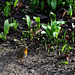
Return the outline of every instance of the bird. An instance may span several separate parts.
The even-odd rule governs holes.
[[[23,59],[25,59],[23,58],[27,56],[27,51],[28,47],[26,46],[27,47],[22,47],[21,49],[18,53],[17,60],[19,61],[20,60],[24,65]]]

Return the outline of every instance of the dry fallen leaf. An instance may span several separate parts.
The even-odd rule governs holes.
[[[67,35],[64,37],[68,40],[70,40],[72,38],[68,35]]]
[[[42,29],[38,29],[40,30],[35,31],[35,35],[36,34],[42,31]]]
[[[66,60],[69,61],[70,54],[69,56],[69,54],[65,54]]]
[[[24,4],[19,0],[16,5],[18,8],[22,6]],[[14,9],[14,6],[13,7]]]
[[[62,14],[62,18],[66,15],[67,11],[64,11],[63,16]]]
[[[18,8],[22,6],[23,3],[19,0],[16,6],[18,7]]]

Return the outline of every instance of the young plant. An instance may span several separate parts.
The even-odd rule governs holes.
[[[73,13],[72,10],[73,12],[72,7],[71,5],[69,6],[68,15],[70,15],[70,19]]]
[[[35,8],[35,7],[39,7],[39,0],[30,0],[29,2],[31,3],[31,8],[33,9],[33,13]]]
[[[74,11],[75,9],[75,2],[74,0],[73,9]]]
[[[4,33],[2,32],[0,33],[0,37],[4,42],[6,39],[6,35],[8,34],[9,30],[9,24],[8,20],[5,20],[4,25]]]
[[[62,36],[61,40],[60,41],[64,43],[65,41],[66,43],[65,38],[66,34],[68,30],[66,30]]]
[[[39,29],[40,27],[40,17],[33,17],[33,20],[34,18],[37,23]]]
[[[61,53],[65,54],[67,51],[67,53],[72,49],[74,49],[67,44],[65,44],[62,48]]]
[[[6,7],[4,7],[4,14],[7,18],[10,14],[11,10],[10,3],[8,2],[6,2]]]
[[[18,25],[18,24],[14,18],[13,18],[11,22],[10,27],[14,27],[15,31],[17,29]],[[14,26],[14,24],[15,24],[15,25]]]
[[[73,13],[73,11],[75,7],[75,2],[74,4],[75,1],[73,0],[66,0],[67,6],[69,7],[68,11],[68,15],[70,15],[70,19]]]
[[[21,19],[25,19],[27,23],[29,29],[31,24],[31,19],[30,18],[27,14],[26,17],[27,18],[23,18]]]
[[[40,27],[40,18],[38,17],[33,17],[33,20],[34,18],[37,24],[37,27],[35,28],[31,27],[33,28],[30,28],[31,22],[31,20],[29,16],[27,15],[26,14],[26,18],[22,18],[26,20],[29,30],[29,34],[27,35],[30,35],[31,39],[33,39],[34,33],[34,31],[36,35],[37,34],[36,31],[37,33],[36,29],[37,31]],[[33,33],[33,34],[32,35],[32,33]]]
[[[33,0],[29,1],[31,2],[33,8],[33,6],[36,7],[34,6],[39,6],[39,0],[36,1],[36,0],[31,1]]]
[[[29,30],[27,31],[23,31],[22,34],[24,37],[25,38],[29,38],[30,35],[30,31]]]
[[[15,25],[15,23],[10,23],[10,25],[8,20],[5,20],[4,25],[4,33],[2,32],[0,33],[0,37],[4,42],[6,39],[6,37],[9,32],[9,27],[11,27]]]
[[[74,45],[74,31],[72,31],[72,39]]]

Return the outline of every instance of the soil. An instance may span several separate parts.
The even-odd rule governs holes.
[[[54,51],[50,51],[48,54],[48,51],[44,48],[45,47],[41,48],[41,45],[37,46],[34,44],[30,45],[28,48],[28,53],[27,57],[23,59],[24,63],[23,65],[20,61],[18,63],[17,60],[17,52],[20,48],[20,46],[19,46],[13,42],[12,42],[10,38],[12,38],[10,37],[16,38],[12,35],[11,37],[9,36],[7,36],[7,41],[0,44],[0,75],[74,75],[75,73],[75,49],[74,49],[70,52],[72,52],[72,55],[70,57],[68,62],[70,63],[68,64],[63,64],[59,62],[64,61],[66,61],[66,59],[61,57],[61,55],[59,56],[60,55],[56,55],[58,54],[57,51],[53,52]],[[71,45],[74,46],[75,46],[75,45]]]

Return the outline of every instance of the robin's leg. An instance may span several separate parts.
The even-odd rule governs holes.
[[[24,64],[23,60],[20,61],[25,65],[25,62]]]
[[[20,59],[20,61],[19,60],[18,58],[17,61],[18,62],[19,62],[21,61],[24,65],[24,63],[22,59]]]
[[[17,59],[17,62],[19,62],[19,59]]]

